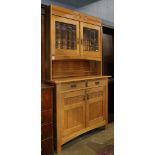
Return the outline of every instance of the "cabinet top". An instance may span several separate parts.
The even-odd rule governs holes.
[[[74,77],[70,78],[56,79],[51,80],[53,81],[49,81],[46,83],[57,83],[55,84],[62,83],[73,82],[87,80],[100,79],[106,78],[110,78],[113,77],[109,75],[107,76],[88,76],[80,77],[76,77],[72,78]]]
[[[102,20],[96,17],[85,14],[77,11],[73,10],[58,6],[54,5],[52,5],[50,6],[51,14],[54,15],[55,15],[71,19],[76,20],[83,22],[90,23],[96,25],[101,26],[102,21],[100,21]]]

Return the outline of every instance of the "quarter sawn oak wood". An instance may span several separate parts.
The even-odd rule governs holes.
[[[101,20],[95,17],[89,16],[85,14],[72,10],[53,5],[49,7],[49,15],[46,17],[49,17],[47,22],[50,28],[48,35],[49,35],[49,45],[47,43],[45,60],[48,67],[46,67],[46,84],[55,86],[55,101],[54,105],[55,117],[56,129],[55,127],[56,132],[54,132],[56,136],[56,144],[57,152],[60,153],[62,145],[74,138],[86,132],[99,127],[106,126],[108,122],[108,78],[111,76],[102,76],[102,33]],[[42,114],[43,118],[42,121],[45,122],[50,121],[48,113],[46,114]],[[43,137],[51,134],[47,130],[46,134],[44,133]],[[50,107],[47,103],[44,108]],[[48,101],[48,97],[44,99]]]

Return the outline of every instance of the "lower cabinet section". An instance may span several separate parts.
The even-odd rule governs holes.
[[[51,138],[47,138],[49,139],[42,140],[41,147],[41,155],[53,155],[53,139]]]
[[[108,100],[108,78],[104,78],[106,79],[97,79],[81,81],[74,82],[75,87],[67,87],[65,86],[70,86],[70,83],[63,83],[57,84],[57,89],[56,94],[57,100],[56,104],[57,114],[56,118],[57,122],[57,151],[61,153],[61,146],[65,143],[77,136],[92,129],[103,126],[107,124],[107,118],[108,110],[107,112],[108,104],[107,106]],[[82,86],[77,84],[82,83]],[[63,89],[66,88],[68,89]],[[73,81],[72,84],[73,85]]]

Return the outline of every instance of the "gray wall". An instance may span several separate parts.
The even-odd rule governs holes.
[[[109,25],[114,26],[114,0],[100,0],[84,6],[82,7],[77,7],[72,5],[68,5],[61,3],[56,2],[52,2],[52,0],[41,0],[42,5],[43,4],[49,5],[52,4],[50,3],[55,4],[69,8],[74,9],[78,11],[80,11],[87,14],[101,18],[105,24]],[[77,3],[80,3],[80,1],[77,1]]]
[[[69,5],[63,3],[55,2],[51,0],[41,0],[41,4],[49,5],[53,4],[57,5],[71,9],[75,9],[75,6]]]
[[[104,22],[109,25],[113,26],[114,24],[114,0],[101,0],[96,2],[95,2],[91,4],[85,6],[77,9],[77,10],[88,14],[94,16],[101,18],[103,21]]]

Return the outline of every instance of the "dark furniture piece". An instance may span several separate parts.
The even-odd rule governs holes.
[[[53,87],[45,85],[42,85],[41,92],[41,155],[52,155],[54,154],[53,141]]]
[[[108,84],[109,89],[108,90],[108,108],[109,122],[115,121],[114,120],[114,28],[110,26],[106,25],[103,25],[103,61],[104,65],[102,66],[104,66],[103,71],[103,75],[110,75],[113,77],[109,79]]]
[[[46,28],[47,10],[47,6],[45,5],[41,5],[41,84],[42,82],[41,91],[41,155],[52,155],[54,154],[53,133],[53,87],[51,86],[45,85],[45,56],[46,32]]]
[[[45,31],[46,17],[46,13],[47,11],[46,10],[47,6],[43,5],[41,5],[41,82],[44,83],[45,81],[45,57],[44,59],[45,55]]]

